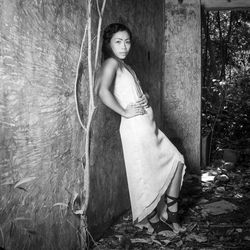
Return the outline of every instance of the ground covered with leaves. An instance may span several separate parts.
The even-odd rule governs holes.
[[[250,158],[245,154],[235,162],[229,162],[222,159],[218,159],[210,166],[203,170],[200,176],[188,174],[186,175],[181,195],[180,212],[182,223],[187,229],[185,233],[180,234],[176,234],[171,231],[165,231],[160,234],[150,234],[144,229],[139,229],[132,224],[131,212],[129,211],[118,220],[105,234],[98,242],[95,242],[92,248],[96,250],[101,249],[141,249],[145,250],[164,249],[197,249],[201,250],[224,249],[250,249]]]

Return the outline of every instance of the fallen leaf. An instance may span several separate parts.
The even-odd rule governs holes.
[[[235,164],[231,162],[225,162],[223,166],[223,168],[224,168],[228,170],[232,170],[235,166]]]
[[[161,246],[162,245],[160,241],[157,240],[153,240],[153,243],[155,243]],[[162,241],[163,241],[163,240],[162,239]]]
[[[200,243],[205,242],[207,241],[207,237],[203,235],[199,234],[201,235],[199,235],[192,233],[186,236],[186,238],[187,241],[192,241],[194,240]]]
[[[160,241],[162,242],[166,245],[169,245],[167,244],[171,243],[171,241],[167,239],[163,240]]]
[[[243,198],[243,195],[239,193],[238,193],[234,195],[234,198],[241,199],[239,198]]]
[[[229,228],[226,232],[226,235],[230,235],[228,236],[232,235],[233,231],[234,233],[234,228],[230,229]]]
[[[218,192],[221,193],[225,192],[225,187],[220,187],[222,186],[216,188],[217,193]]]
[[[201,213],[202,218],[204,218],[208,217],[208,215],[207,211],[202,210]]]
[[[135,239],[130,239],[131,241],[131,243],[136,244],[134,243],[139,243],[152,244],[152,242],[150,238],[148,239],[149,238],[145,239],[139,238],[133,238]]]
[[[187,231],[192,232],[190,231],[194,231],[193,230],[197,225],[197,223],[194,223],[187,226]]]
[[[131,219],[132,218],[128,215],[124,215],[123,218],[124,221],[127,221]]]
[[[229,177],[227,175],[223,174],[222,175],[218,175],[216,178],[216,180],[220,181],[221,182],[225,182],[229,181]]]
[[[117,238],[119,239],[117,240],[122,240],[120,239],[124,236],[120,235],[113,235]]]
[[[183,245],[183,241],[181,240],[175,243],[176,247],[181,247]]]
[[[175,232],[168,230],[164,230],[166,231],[162,231],[158,233],[158,235],[163,236],[170,238],[172,238],[176,237],[176,233],[173,233]]]
[[[208,202],[210,200],[208,200],[204,198],[200,199],[202,200],[198,200],[200,201],[196,204],[204,204]]]

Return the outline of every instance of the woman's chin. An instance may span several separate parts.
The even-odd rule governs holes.
[[[119,55],[118,57],[119,59],[124,60],[125,59],[127,55]]]

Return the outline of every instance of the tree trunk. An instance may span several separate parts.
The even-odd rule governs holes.
[[[212,74],[212,78],[213,77],[217,78],[218,74],[216,61],[215,58],[214,46],[213,45],[210,37],[210,33],[209,30],[211,30],[210,26],[211,18],[209,12],[207,14],[207,25],[208,29],[207,34],[207,42],[209,54],[210,59],[209,70],[209,78],[207,79],[210,79]]]

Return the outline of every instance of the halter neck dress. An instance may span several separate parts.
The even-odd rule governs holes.
[[[133,220],[139,222],[141,221],[154,210],[167,189],[176,171],[178,162],[184,163],[184,158],[170,141],[156,125],[153,114],[152,107],[145,108],[146,113],[129,119],[121,117],[120,131],[126,171],[130,198]],[[126,65],[121,68],[119,66],[114,83],[114,95],[119,104],[125,109],[128,104],[136,102],[143,93],[134,71]],[[182,184],[186,167],[184,165],[181,183]]]

